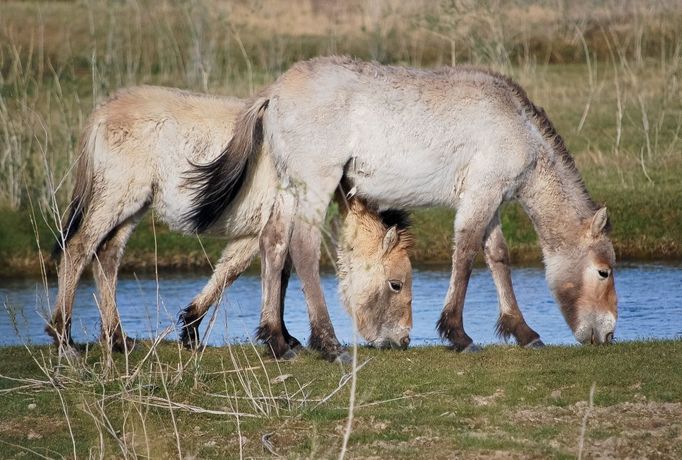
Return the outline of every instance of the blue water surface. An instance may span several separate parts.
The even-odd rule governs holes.
[[[619,266],[615,276],[619,301],[619,317],[616,333],[616,340],[682,338],[682,265],[646,263]],[[152,276],[121,276],[118,287],[118,303],[123,325],[127,334],[135,338],[149,339],[175,324],[178,313],[204,285],[208,277],[194,274],[161,275],[158,281]],[[52,279],[47,288],[41,280],[0,280],[0,345],[45,344],[51,342],[43,331],[56,290],[56,282]],[[537,331],[547,344],[575,344],[574,339],[547,287],[542,267],[513,267],[513,281],[518,300],[528,324]],[[250,340],[259,321],[260,297],[260,279],[258,275],[244,275],[230,288],[224,301],[216,313],[207,343],[214,345]],[[434,326],[441,312],[450,274],[447,270],[414,270],[412,345],[441,344]],[[481,268],[474,270],[467,293],[464,315],[466,332],[479,344],[501,343],[494,331],[498,310],[496,293],[489,270]],[[99,333],[99,313],[96,306],[94,282],[86,275],[78,288],[73,320],[73,335],[76,342],[95,341]],[[285,321],[290,332],[303,341],[307,340],[309,328],[306,308],[299,280],[294,276],[289,284]],[[336,276],[332,273],[324,273],[322,281],[332,320],[340,341],[347,343],[353,342],[352,322],[338,301]],[[209,321],[205,320],[202,326],[202,338],[206,333]],[[167,338],[177,338],[174,330]]]

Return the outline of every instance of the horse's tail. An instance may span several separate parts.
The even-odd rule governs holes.
[[[71,238],[75,235],[82,225],[84,215],[92,196],[93,172],[93,157],[95,156],[97,147],[106,138],[103,136],[98,136],[99,132],[103,127],[94,123],[89,124],[80,140],[79,149],[79,155],[77,159],[75,181],[68,212],[68,218],[63,222],[61,230],[53,248],[52,257],[57,260]]]
[[[249,159],[260,152],[263,140],[263,129],[262,122],[263,114],[269,103],[269,97],[257,97],[237,118],[234,128],[233,136],[221,154],[214,160],[206,164],[197,164],[190,162],[191,168],[187,173],[186,177],[188,185],[195,189],[192,201],[192,209],[184,215],[185,220],[192,229],[198,232],[203,232],[216,222],[228,206],[235,198],[239,192],[247,176],[247,167]]]

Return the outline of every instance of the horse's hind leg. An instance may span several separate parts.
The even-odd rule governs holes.
[[[93,268],[93,272],[100,298],[99,305],[102,323],[101,338],[106,344],[110,345],[112,350],[118,352],[124,352],[132,350],[134,342],[123,335],[120,318],[116,304],[116,290],[118,270],[126,244],[132,232],[140,220],[147,208],[143,208],[111,231],[98,247]]]
[[[278,194],[267,222],[262,231],[259,239],[261,256],[261,265],[262,303],[260,324],[256,332],[256,337],[268,346],[273,356],[277,358],[289,359],[295,357],[295,353],[291,348],[284,335],[281,308],[281,302],[283,295],[282,282],[285,278],[283,274],[287,261],[294,213],[297,205],[295,197],[287,191],[283,190]]]
[[[498,213],[489,225],[484,245],[485,260],[491,272],[497,291],[499,302],[500,314],[497,324],[497,334],[507,339],[512,334],[520,346],[538,347],[543,345],[538,334],[527,325],[520,310],[513,290],[511,274],[509,263],[509,251],[501,229]]]
[[[254,237],[245,237],[228,244],[224,250],[218,263],[210,279],[204,288],[180,314],[179,321],[181,329],[180,334],[180,340],[186,348],[194,348],[200,345],[199,325],[211,306],[219,301],[223,291],[231,285],[249,266],[258,251],[258,239]]]
[[[86,265],[92,256],[96,245],[86,234],[79,230],[69,241],[61,257],[58,273],[58,292],[55,304],[55,309],[51,320],[45,328],[46,333],[51,336],[58,347],[73,347],[73,342],[71,332],[71,323],[74,298],[78,282]]]
[[[71,319],[76,288],[85,267],[90,261],[100,243],[105,237],[116,225],[116,220],[106,213],[102,207],[96,207],[92,213],[86,215],[83,223],[76,233],[70,238],[62,255],[58,273],[58,290],[53,317],[45,330],[54,340],[56,345],[61,347],[73,345],[71,334]]]
[[[282,332],[285,339],[293,351],[299,351],[302,347],[300,341],[291,335],[287,330],[284,319],[285,299],[286,292],[291,274],[292,266],[292,261],[289,255],[286,260],[284,268],[282,271],[281,282],[280,305],[280,319],[282,326]]]

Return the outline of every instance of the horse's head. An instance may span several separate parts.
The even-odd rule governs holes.
[[[345,307],[355,320],[358,331],[371,345],[384,348],[406,348],[410,341],[409,335],[412,325],[412,280],[411,265],[408,252],[412,244],[412,238],[406,228],[400,228],[400,224],[387,227],[379,215],[368,209],[355,197],[349,204],[350,210],[345,221],[343,233],[343,240],[339,249],[339,272],[341,296]]]
[[[608,236],[609,226],[606,208],[601,208],[584,224],[577,247],[561,250],[546,258],[548,282],[560,306],[562,313],[578,341],[584,344],[598,344],[611,342],[614,336],[617,314],[617,298],[615,289],[613,268],[615,263],[615,257],[612,244]]]

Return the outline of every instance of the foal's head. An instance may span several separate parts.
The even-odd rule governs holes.
[[[410,341],[409,335],[412,325],[412,277],[409,253],[413,240],[404,223],[405,219],[396,214],[386,214],[382,216],[370,210],[356,197],[348,202],[349,210],[344,223],[343,235],[338,258],[341,296],[345,307],[351,316],[355,319],[358,331],[371,345],[384,348],[406,348]]]
[[[581,231],[579,244],[575,247],[562,250],[546,258],[548,283],[559,303],[562,312],[578,341],[584,344],[596,344],[612,342],[614,334],[617,316],[617,298],[615,289],[613,269],[615,262],[613,246],[608,236],[609,226],[606,208],[600,208],[591,219],[586,220]]]

